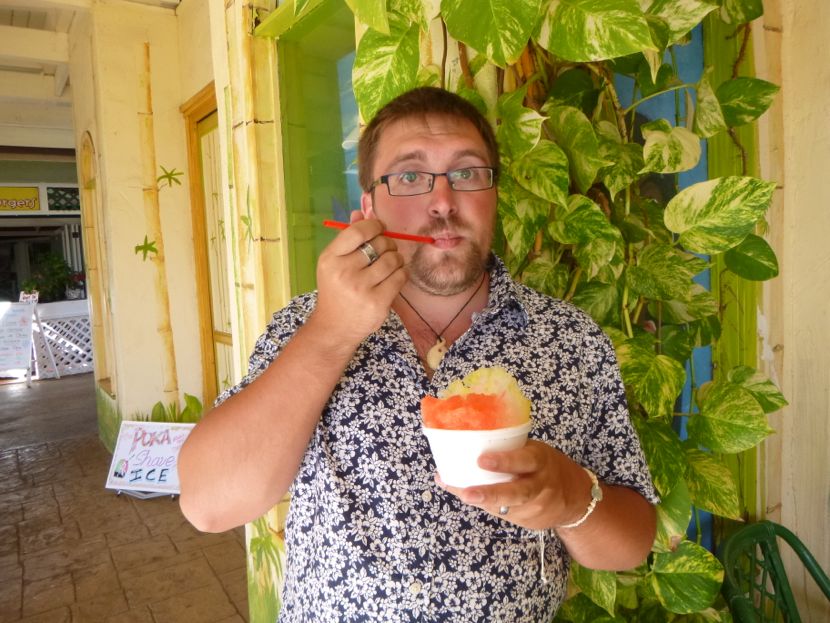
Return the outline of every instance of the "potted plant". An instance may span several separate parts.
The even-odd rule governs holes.
[[[37,256],[32,264],[31,277],[23,282],[22,287],[24,292],[39,291],[41,302],[52,302],[62,299],[65,289],[70,283],[71,268],[62,256],[50,251]]]

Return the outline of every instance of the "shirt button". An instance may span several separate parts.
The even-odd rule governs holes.
[[[430,491],[426,490],[422,492],[421,497],[423,501],[429,503],[432,499],[432,495]]]
[[[422,585],[419,581],[415,581],[410,584],[409,589],[409,590],[412,595],[416,595],[420,593],[422,589]]]

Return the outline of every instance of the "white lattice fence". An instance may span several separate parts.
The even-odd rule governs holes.
[[[72,374],[91,372],[93,367],[91,328],[85,300],[78,302],[50,304],[58,307],[50,309],[48,304],[38,306],[43,332],[34,324],[34,341],[36,356],[37,378],[53,378],[57,376],[46,348],[46,341],[48,341],[58,372],[62,376]]]

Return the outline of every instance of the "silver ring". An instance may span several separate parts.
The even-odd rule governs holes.
[[[498,514],[503,516],[507,515],[509,511],[509,507],[507,506],[500,506],[498,510]]]
[[[368,242],[365,242],[357,248],[364,254],[368,261],[369,266],[379,259],[379,255],[374,247]]]

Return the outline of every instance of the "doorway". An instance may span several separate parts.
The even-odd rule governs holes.
[[[200,318],[200,336],[203,376],[202,403],[209,406],[221,391],[231,386],[233,377],[233,350],[226,231],[221,196],[220,153],[217,109],[213,82],[184,104],[181,109],[186,118],[192,218],[198,305]]]

